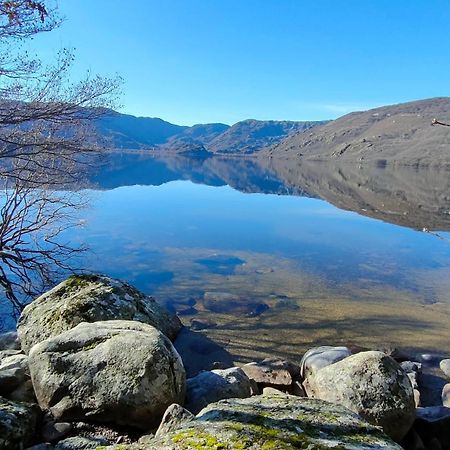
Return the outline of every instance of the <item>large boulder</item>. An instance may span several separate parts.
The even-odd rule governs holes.
[[[304,383],[308,396],[343,405],[357,413],[371,423],[382,427],[384,431],[396,441],[400,441],[412,426],[415,416],[415,406],[413,388],[407,374],[395,360],[381,352],[375,351],[369,351],[356,354],[321,369],[312,376],[307,378]]]
[[[211,404],[201,411],[196,419],[188,418],[184,422],[177,421],[172,428],[166,428],[165,432],[152,439],[146,439],[145,447],[153,450],[224,449],[241,449],[248,448],[253,450],[313,448],[318,449],[336,448],[343,449],[368,449],[401,450],[401,448],[382,433],[380,429],[369,424],[346,408],[318,400],[302,398],[288,395],[274,395],[272,396],[255,396],[245,399],[228,399]]]
[[[14,450],[26,447],[35,435],[35,430],[38,417],[38,409],[36,405],[27,405],[22,403],[12,402],[0,397],[0,450]]]
[[[123,282],[105,276],[95,275],[81,275],[70,277],[26,306],[20,317],[17,328],[20,341],[23,350],[28,353],[32,346],[49,337],[55,336],[74,327],[82,322],[91,322],[111,320],[132,320],[146,323],[155,327],[171,339],[175,338],[182,325],[177,316],[171,314],[160,306],[153,298],[145,295],[133,287]]]
[[[180,357],[167,337],[150,325],[129,321],[107,321],[103,322],[82,323],[70,330],[48,339],[34,346],[29,353],[29,365],[33,384],[37,399],[42,409],[49,409],[57,420],[82,420],[87,418],[92,421],[108,422],[135,427],[146,430],[158,424],[165,410],[171,403],[183,403],[185,392],[185,373]]]
[[[196,376],[187,380],[187,386],[185,408],[195,414],[209,404],[219,400],[236,397],[241,398],[250,397],[252,392],[251,383],[249,379],[242,369],[237,367],[221,370],[215,370],[202,372]]]

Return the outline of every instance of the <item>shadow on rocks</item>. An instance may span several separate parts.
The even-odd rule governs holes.
[[[233,360],[231,356],[225,349],[202,333],[197,331],[192,331],[184,326],[173,343],[181,357],[186,371],[187,378],[191,378],[203,370],[219,369],[233,367]]]

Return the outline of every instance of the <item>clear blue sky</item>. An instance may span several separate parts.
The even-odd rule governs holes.
[[[446,0],[127,0],[60,0],[60,9],[66,20],[61,28],[35,40],[35,47],[47,58],[51,58],[62,46],[76,47],[75,78],[86,70],[106,75],[120,73],[125,80],[122,112],[144,116],[158,117],[180,124],[215,122],[233,123],[244,118],[306,120],[334,118],[350,111],[427,97],[450,95],[450,2]]]

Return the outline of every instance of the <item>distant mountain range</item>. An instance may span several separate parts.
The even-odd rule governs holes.
[[[431,126],[434,118],[445,123],[450,123],[450,98],[435,98],[382,107],[362,112],[354,112],[305,132],[290,136],[262,152],[263,155],[275,157],[298,158],[314,160],[355,161],[379,161],[415,164],[434,164],[442,162],[450,163],[450,127],[438,125]]]
[[[274,121],[244,120],[231,126],[219,123],[205,124],[199,124],[190,127],[175,125],[158,118],[137,117],[110,111],[95,122],[97,130],[102,137],[107,139],[110,146],[115,149],[132,150],[157,150],[178,153],[195,153],[204,152],[228,154],[252,154],[266,147],[279,142],[289,136],[325,123],[324,121]]]

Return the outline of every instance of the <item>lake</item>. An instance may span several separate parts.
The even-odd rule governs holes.
[[[450,171],[425,168],[389,168],[382,165],[366,167],[356,165],[340,166],[300,161],[208,158],[201,160],[178,157],[155,158],[138,155],[113,155],[91,178],[88,193],[92,205],[80,215],[84,225],[69,234],[73,243],[87,243],[90,250],[82,259],[83,268],[126,280],[179,314],[184,324],[193,331],[188,346],[193,360],[200,357],[215,361],[227,356],[238,363],[274,355],[296,360],[305,349],[318,345],[398,346],[410,352],[450,352]]]

